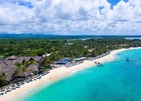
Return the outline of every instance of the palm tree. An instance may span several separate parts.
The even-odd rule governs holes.
[[[16,69],[13,74],[14,77],[16,77],[20,75],[20,71],[17,69]]]
[[[30,65],[31,64],[35,64],[35,65],[39,64],[35,61],[32,61],[28,64]]]
[[[7,76],[5,72],[4,71],[1,75],[0,73],[0,79],[2,80],[6,80],[7,78]]]
[[[21,63],[17,62],[15,64],[18,69],[20,69]]]
[[[31,62],[26,60],[23,62],[23,64],[26,68],[27,67],[31,64]]]
[[[28,72],[28,68],[23,65],[22,64],[21,69],[23,71],[25,78],[27,76],[26,73]]]
[[[28,61],[25,60],[21,65],[19,62],[16,62],[15,64],[18,68],[17,72],[16,70],[15,72],[17,76],[18,71],[22,71],[23,72],[25,77],[27,76],[28,68],[27,67],[32,64],[37,64],[37,62],[35,61],[30,61],[32,62]],[[19,73],[20,75],[20,72]]]
[[[14,71],[16,72],[14,72],[17,76],[17,74],[19,70],[19,74],[20,76],[20,71],[24,72],[24,76],[26,76],[26,70],[27,72],[26,68],[25,70],[27,63],[25,60],[24,65],[19,63],[20,62],[16,62],[15,65],[16,65],[18,69]]]
[[[18,69],[14,71],[14,75],[15,74],[17,75],[18,71],[20,76],[21,66],[22,64],[18,62],[15,63],[15,64],[17,68]],[[15,73],[15,72],[16,72],[17,73]],[[21,78],[22,78],[22,77],[21,76]]]
[[[5,72],[4,72],[0,74],[0,87],[7,85],[8,81],[7,83],[7,76]]]
[[[39,64],[35,61],[27,61],[27,60],[23,62],[23,65],[27,67],[32,64],[37,64],[35,65]]]

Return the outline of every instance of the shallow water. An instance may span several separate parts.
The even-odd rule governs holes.
[[[103,67],[99,67],[95,68],[94,67],[83,70],[80,71],[69,77],[59,81],[49,86],[42,87],[42,89],[36,90],[32,90],[29,92],[29,96],[24,96],[24,93],[23,96],[24,98],[18,98],[18,101],[141,101],[141,58],[140,60],[141,54],[141,49],[133,49],[135,50],[130,50],[122,52],[119,53],[114,61],[103,64]],[[130,61],[126,61],[126,57],[130,59]]]

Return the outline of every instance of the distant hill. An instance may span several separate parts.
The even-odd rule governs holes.
[[[119,37],[124,38],[137,37],[141,37],[141,36],[137,35],[136,37],[135,35],[133,36],[129,35],[131,36],[124,35],[126,36],[122,35],[123,36],[117,35],[59,35],[45,34],[0,34],[0,38],[41,38],[56,39],[82,39],[97,38],[115,38]]]

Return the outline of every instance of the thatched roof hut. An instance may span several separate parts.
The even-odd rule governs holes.
[[[9,57],[8,60],[14,60],[18,57],[12,55],[12,56]]]
[[[1,62],[0,65],[0,70],[4,67],[8,66],[4,63],[6,62]]]
[[[10,60],[6,60],[8,61],[5,61],[5,64],[8,66],[16,64],[13,62],[15,61]]]
[[[7,81],[11,81],[13,76],[13,74],[16,69],[16,67],[12,66],[10,67],[5,67],[0,70],[0,74],[4,72],[5,74],[6,72],[7,77]]]
[[[29,71],[32,71],[39,72],[38,66],[33,64],[32,64],[28,66]]]
[[[33,60],[39,63],[42,59],[42,57],[40,56],[35,56],[31,58],[33,59]]]

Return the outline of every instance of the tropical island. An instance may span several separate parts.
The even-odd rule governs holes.
[[[0,65],[0,86],[3,91],[5,87],[2,86],[11,85],[17,83],[20,87],[21,83],[18,82],[24,81],[29,82],[33,80],[27,80],[27,79],[35,77],[39,79],[42,77],[38,76],[39,75],[46,75],[51,69],[58,68],[62,66],[66,66],[66,68],[68,68],[75,65],[83,63],[84,60],[89,60],[91,61],[102,57],[106,55],[110,54],[110,51],[123,48],[136,47],[140,47],[141,43],[141,40],[129,40],[122,38],[93,38],[82,40],[84,39],[69,39],[65,38],[62,40],[55,38],[57,39],[39,38],[11,38],[5,39],[7,38],[1,38],[0,43],[0,48],[1,46],[0,53],[0,58],[1,56]],[[8,92],[10,91],[5,91]]]
[[[0,0],[0,101],[73,101],[141,101],[141,16],[141,4],[140,0]]]

